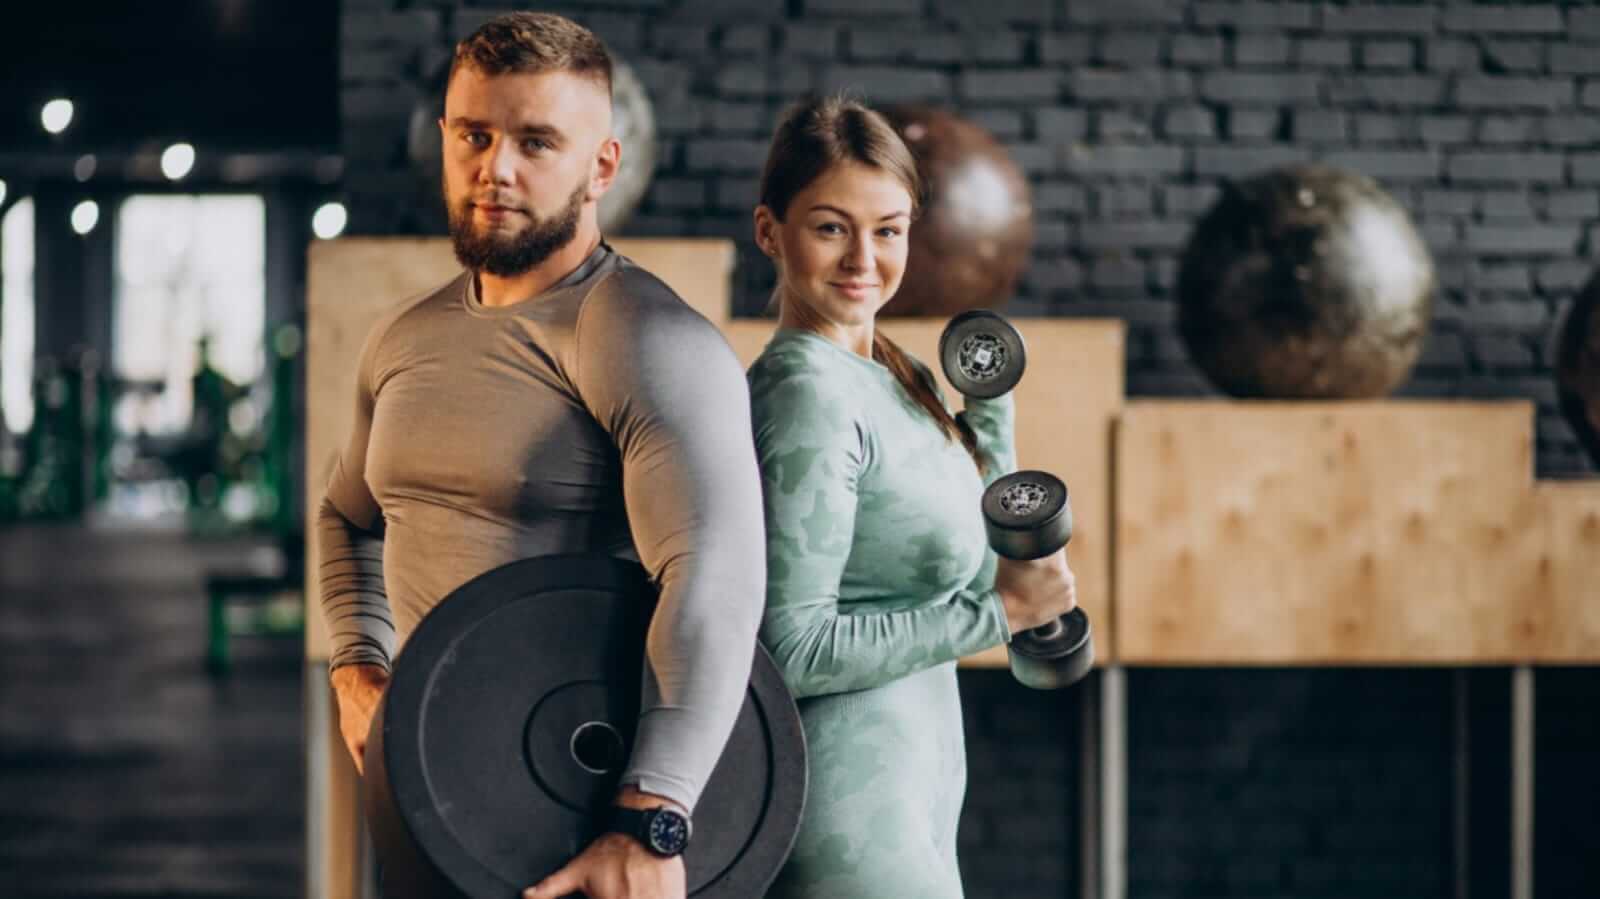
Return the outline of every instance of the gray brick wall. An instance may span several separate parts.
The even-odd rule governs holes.
[[[730,235],[740,241],[735,308],[754,315],[764,304],[772,274],[745,234],[749,199],[770,129],[785,102],[806,90],[851,90],[882,103],[919,99],[948,105],[983,123],[1012,150],[1035,189],[1040,239],[1014,308],[1019,314],[1116,315],[1121,302],[1149,303],[1154,314],[1131,315],[1127,383],[1134,395],[1212,392],[1172,343],[1173,262],[1215,181],[1291,161],[1322,160],[1371,174],[1412,211],[1443,269],[1467,272],[1445,285],[1427,362],[1400,393],[1441,397],[1502,396],[1548,375],[1550,331],[1580,278],[1532,278],[1510,287],[1483,283],[1479,260],[1510,261],[1529,271],[1592,266],[1600,218],[1600,12],[1583,4],[1372,3],[1079,0],[788,0],[598,0],[552,5],[591,26],[640,72],[652,93],[662,137],[657,180],[628,230],[643,235]],[[455,40],[498,11],[495,5],[349,0],[343,14],[342,113],[353,233],[436,233],[443,228],[433,181],[409,172],[404,151],[407,120]],[[1551,401],[1540,403],[1540,474],[1560,476],[1593,470]],[[1454,353],[1433,347],[1513,345],[1532,353]],[[1114,192],[1087,199],[1084,184],[1113,185]]]
[[[1033,185],[1038,242],[1010,310],[1018,315],[1119,316],[1128,322],[1127,384],[1131,395],[1211,395],[1174,331],[1176,259],[1193,223],[1215,197],[1218,180],[1297,160],[1327,160],[1372,174],[1411,212],[1435,256],[1442,288],[1422,361],[1400,395],[1447,398],[1529,397],[1538,403],[1539,473],[1555,477],[1593,471],[1556,408],[1549,367],[1558,315],[1600,257],[1600,12],[1589,3],[1396,3],[1197,0],[571,0],[548,5],[592,26],[650,87],[661,138],[657,178],[627,231],[650,236],[726,235],[737,239],[736,311],[758,314],[772,285],[770,267],[748,240],[749,212],[768,134],[784,104],[805,90],[852,89],[872,101],[933,100],[980,121],[1010,148]],[[1445,681],[1439,672],[1142,672],[1130,678],[1131,897],[1450,896]],[[1020,690],[1002,672],[963,673],[972,779],[960,842],[970,896],[1076,896],[1078,700]],[[405,150],[408,118],[455,41],[507,4],[408,0],[344,0],[341,118],[353,234],[443,233],[435,180],[409,171]],[[1594,791],[1562,790],[1563,779],[1592,788],[1596,730],[1540,725],[1554,735],[1540,771],[1540,897],[1595,896],[1596,837],[1581,799]],[[1560,713],[1580,719],[1596,692],[1596,672],[1581,669],[1558,677]]]

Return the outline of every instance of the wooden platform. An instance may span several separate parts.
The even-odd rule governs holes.
[[[1016,392],[1018,465],[1053,472],[1067,483],[1073,504],[1074,532],[1068,554],[1078,581],[1079,601],[1097,628],[1111,619],[1111,552],[1110,433],[1122,405],[1125,326],[1121,320],[1013,319],[1028,347],[1028,369]],[[938,340],[948,320],[903,318],[885,320],[879,325],[896,342],[934,369],[951,403],[960,409],[961,399],[938,370]],[[770,339],[774,326],[772,322],[740,320],[723,325],[732,346],[748,366]],[[1005,647],[997,647],[964,660],[963,665],[1007,666]],[[1110,662],[1111,641],[1097,640],[1098,664]]]
[[[1301,403],[1123,400],[1123,324],[1118,320],[1017,319],[1029,346],[1030,370],[1017,390],[1019,461],[1063,476],[1072,491],[1077,528],[1070,551],[1084,604],[1096,626],[1101,659],[1137,664],[1477,664],[1600,662],[1600,614],[1584,592],[1600,579],[1600,481],[1533,483],[1533,410],[1529,402],[1433,402]],[[315,509],[337,448],[349,427],[356,357],[368,326],[385,308],[451,278],[458,270],[446,239],[360,238],[318,243],[310,251],[306,508]],[[729,285],[734,250],[728,240],[616,240],[617,248],[654,271],[720,328],[747,364],[760,352],[774,328],[770,321],[730,319]],[[932,361],[943,320],[886,320],[884,329],[925,361]],[[326,659],[326,638],[320,616],[312,614],[307,626],[307,658]],[[967,663],[1005,664],[999,648]],[[314,544],[306,570],[317,571]]]
[[[1592,661],[1600,657],[1600,617],[1595,590],[1600,580],[1600,482],[1533,483],[1533,408],[1530,402],[1419,402],[1313,403],[1137,401],[1126,405],[1117,432],[1116,642],[1118,659],[1128,664],[1483,664]]]
[[[1070,554],[1079,579],[1081,602],[1096,621],[1110,620],[1110,426],[1122,403],[1125,326],[1120,320],[1020,319],[1016,322],[1030,348],[1028,373],[1017,390],[1019,461],[1023,466],[1048,470],[1066,480],[1072,492],[1076,527]],[[350,427],[356,359],[369,326],[387,308],[453,277],[460,270],[445,239],[356,238],[315,244],[311,250],[308,299],[307,510],[316,510],[336,453]],[[717,240],[613,240],[616,249],[653,271],[711,321],[718,324],[746,366],[758,356],[775,327],[770,320],[732,320],[729,277],[733,261],[732,242]],[[896,319],[884,323],[885,330],[912,353],[937,369],[937,341],[946,319]],[[313,614],[307,628],[307,658],[327,659],[326,625]],[[998,647],[966,661],[978,665],[1006,665],[1005,649]],[[315,546],[308,547],[307,572],[316,572]],[[1100,661],[1107,661],[1111,644],[1104,641]],[[945,384],[946,393],[959,405],[959,397]],[[315,595],[316,584],[308,583],[308,595]]]
[[[368,330],[385,310],[442,284],[461,273],[447,238],[347,238],[313,243],[309,249],[307,311],[306,484],[307,534],[315,533],[314,518],[339,448],[347,440],[352,419],[357,359]],[[666,281],[692,306],[715,322],[727,319],[731,306],[729,281],[734,260],[733,242],[721,239],[615,239],[611,245]],[[319,614],[310,614],[306,630],[307,659],[327,660],[329,651],[325,624]],[[307,596],[317,596],[315,541],[307,541]]]
[[[1019,461],[1063,476],[1072,492],[1077,526],[1071,551],[1082,603],[1094,621],[1101,663],[1155,666],[1593,664],[1600,654],[1600,481],[1534,483],[1533,405],[1527,402],[1257,403],[1123,400],[1123,324],[1119,321],[1018,319],[1029,348],[1030,370],[1017,391]],[[307,431],[308,509],[315,510],[336,450],[349,428],[356,356],[367,329],[384,308],[451,278],[458,270],[444,239],[346,239],[313,246],[310,260]],[[729,319],[730,242],[618,239],[617,248],[654,271],[720,328],[746,363],[755,358],[771,334],[772,323]],[[332,725],[312,761],[328,784],[309,811],[327,897],[352,896],[356,865],[354,775]],[[930,364],[943,320],[891,320],[884,329]],[[307,627],[306,655],[314,663],[327,657],[326,633],[314,608]],[[1005,665],[1000,648],[966,661],[969,665]],[[318,570],[313,544],[306,571]]]

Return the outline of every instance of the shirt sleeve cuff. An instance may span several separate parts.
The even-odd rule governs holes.
[[[1009,644],[1011,640],[1011,633],[1003,602],[997,589],[991,589],[986,592],[984,597],[991,614],[993,625],[999,636],[1001,644]]]

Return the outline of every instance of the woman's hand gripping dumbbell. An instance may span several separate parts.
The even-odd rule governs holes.
[[[1044,472],[1024,470],[999,478],[987,488],[981,501],[989,542],[1001,559],[995,586],[1005,599],[1009,594],[1049,602],[1063,592],[1076,593],[1063,558],[1050,559],[1071,540],[1072,518],[1067,488],[1059,478]],[[1025,367],[1025,348],[1020,333],[997,313],[975,309],[955,317],[941,335],[939,353],[945,376],[955,389],[971,398],[989,399],[1005,395],[1019,382]],[[1089,672],[1093,664],[1093,646],[1089,620],[1076,605],[1066,613],[1014,633],[1009,648],[1011,670],[1020,683],[1040,690],[1070,686]],[[1008,618],[1013,618],[1013,603],[1008,600]],[[1019,608],[1016,613],[1025,616],[1028,610]]]

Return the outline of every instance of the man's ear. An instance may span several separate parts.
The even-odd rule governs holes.
[[[615,137],[608,137],[601,145],[592,166],[587,199],[597,201],[610,189],[619,171],[622,160],[622,146]]]
[[[781,258],[781,247],[777,238],[778,222],[768,206],[761,204],[756,208],[753,215],[756,245],[767,255],[775,260]]]

